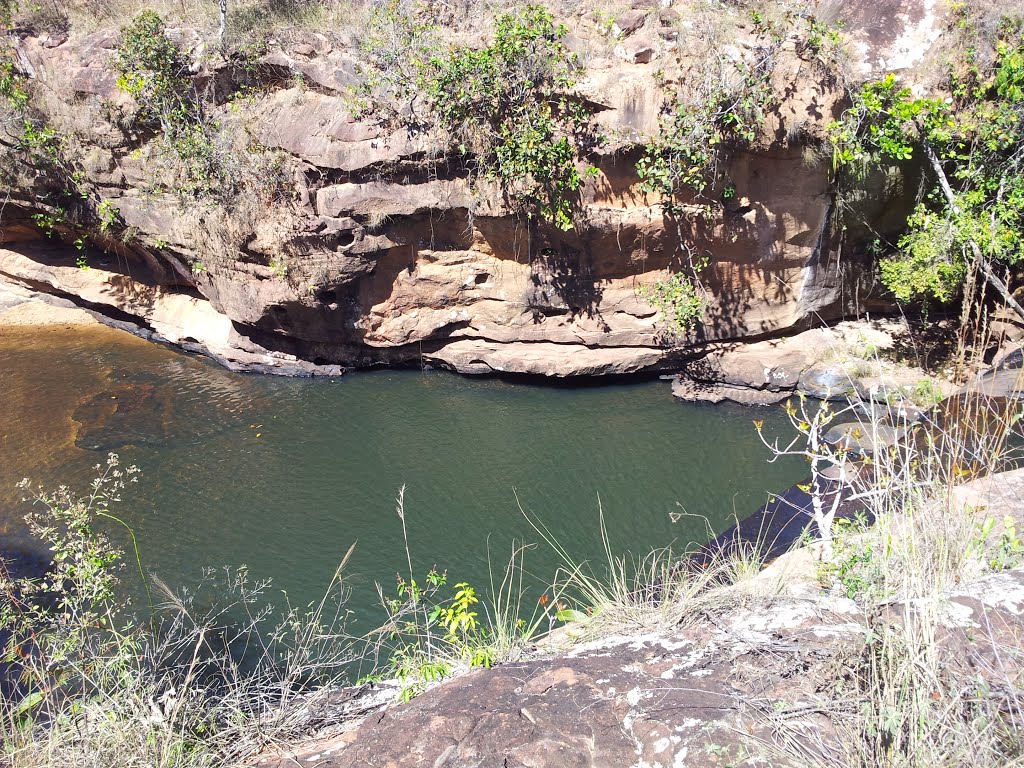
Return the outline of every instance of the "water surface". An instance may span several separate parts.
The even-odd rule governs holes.
[[[594,387],[542,386],[461,377],[439,372],[393,371],[354,374],[336,380],[243,376],[104,327],[58,328],[0,328],[0,535],[7,549],[30,546],[20,519],[26,509],[14,484],[26,475],[38,483],[84,485],[109,450],[141,468],[143,476],[119,508],[137,534],[146,566],[172,585],[195,584],[205,566],[247,564],[254,575],[266,576],[298,602],[314,600],[351,543],[357,544],[349,569],[357,618],[375,603],[374,580],[390,584],[406,561],[394,496],[404,484],[408,530],[417,571],[435,564],[456,579],[486,585],[489,548],[496,564],[504,561],[513,539],[538,540],[518,507],[532,511],[576,555],[587,558],[599,553],[598,512],[600,504],[614,549],[641,552],[671,544],[680,550],[758,508],[769,491],[782,491],[807,471],[799,460],[769,464],[750,422],[764,417],[767,431],[781,425],[778,410],[684,404],[673,399],[664,381]],[[543,545],[528,555],[528,568],[548,579],[558,562]]]

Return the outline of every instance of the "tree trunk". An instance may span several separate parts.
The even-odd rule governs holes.
[[[227,12],[228,0],[219,0],[220,12],[220,22],[218,38],[219,38],[219,45],[222,51],[225,49],[225,40],[227,17]]]

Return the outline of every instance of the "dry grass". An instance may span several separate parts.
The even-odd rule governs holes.
[[[599,525],[604,556],[600,562],[580,561],[560,542],[540,520],[520,507],[521,511],[544,542],[554,550],[562,563],[553,580],[552,591],[573,614],[567,634],[578,642],[613,636],[674,630],[704,618],[709,612],[720,615],[736,607],[767,602],[777,594],[779,585],[770,585],[758,577],[764,562],[756,548],[741,545],[714,554],[698,563],[691,563],[670,548],[657,549],[641,556],[616,554],[612,551],[599,503]]]
[[[120,470],[113,456],[88,493],[80,497],[66,488],[35,496],[41,510],[29,518],[32,531],[54,551],[53,565],[42,580],[13,580],[0,571],[0,626],[4,639],[2,662],[14,664],[18,675],[7,678],[0,694],[0,763],[14,768],[112,767],[183,768],[241,765],[272,743],[296,737],[315,725],[331,689],[345,680],[353,644],[345,629],[347,591],[341,575],[351,551],[345,555],[321,599],[303,607],[286,603],[278,609],[268,600],[268,583],[251,580],[245,568],[210,572],[198,591],[174,593],[157,581],[153,592],[143,576],[150,605],[149,616],[122,601],[116,587],[119,550],[94,528],[97,517],[121,522],[111,511],[134,470]]]
[[[154,10],[167,20],[169,27],[181,26],[208,30],[213,37],[218,27],[218,3],[203,0],[53,0],[42,4],[27,18],[44,27],[63,27],[85,32],[103,28],[119,27],[144,10]],[[294,27],[320,31],[341,30],[365,9],[365,4],[348,0],[229,0],[228,31],[234,42],[246,42],[246,35],[261,31],[269,32],[278,27]]]
[[[1019,422],[1021,403],[976,392],[950,400],[919,427],[903,424],[893,445],[876,451],[848,488],[877,523],[866,530],[838,528],[834,554],[820,563],[820,579],[836,593],[852,596],[860,604],[870,633],[860,656],[846,661],[846,674],[813,705],[831,722],[831,738],[813,737],[769,713],[783,748],[774,755],[791,765],[912,768],[968,765],[990,767],[1024,764],[1024,703],[1017,678],[1024,666],[1021,650],[988,624],[970,632],[970,654],[990,662],[971,666],[946,609],[949,593],[991,572],[1024,564],[1024,547],[1011,527],[1001,531],[986,520],[985,513],[960,503],[954,489],[969,479],[1020,465],[1023,436]],[[891,425],[878,422],[878,408],[862,408],[861,437],[882,438]]]

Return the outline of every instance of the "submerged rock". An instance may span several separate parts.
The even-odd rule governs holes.
[[[172,401],[156,385],[138,382],[131,384],[124,384],[100,393],[83,403],[74,411],[73,420],[81,425],[74,442],[81,449],[107,452],[117,450],[127,445],[141,446],[149,444],[160,444],[166,441]]]

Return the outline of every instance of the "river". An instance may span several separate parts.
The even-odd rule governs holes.
[[[106,327],[0,328],[0,549],[32,548],[21,519],[27,507],[16,484],[23,476],[50,488],[62,483],[83,488],[110,450],[142,470],[141,481],[126,492],[118,510],[137,535],[144,565],[174,587],[195,585],[205,567],[243,564],[302,604],[317,597],[351,543],[357,544],[348,568],[355,630],[368,629],[377,599],[373,582],[391,586],[406,560],[394,498],[404,484],[407,527],[416,571],[447,569],[451,578],[487,587],[488,553],[501,569],[514,540],[539,541],[519,506],[541,519],[567,549],[582,559],[600,554],[600,508],[615,552],[643,552],[670,545],[680,551],[756,509],[771,491],[781,491],[807,474],[799,459],[769,464],[750,421],[765,418],[767,433],[782,429],[781,410],[686,404],[673,399],[666,382],[649,381],[591,386],[557,386],[461,377],[441,372],[386,371],[351,374],[337,379],[297,379],[233,374],[201,358],[184,355]],[[551,578],[559,559],[543,543],[527,555],[527,568],[541,581]],[[124,531],[109,531],[122,542]]]

